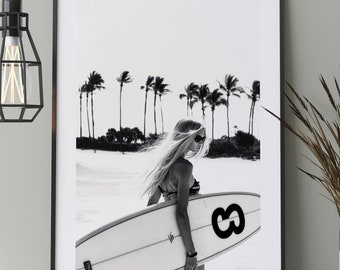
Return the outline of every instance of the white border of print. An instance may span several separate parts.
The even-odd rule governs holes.
[[[72,97],[74,91],[69,89],[77,89],[78,85],[74,80],[76,73],[77,28],[75,23],[77,14],[77,1],[58,0],[58,35],[57,86],[57,116],[56,145],[56,207],[55,270],[75,269],[75,181],[70,181],[75,178],[75,144],[76,130],[74,126],[76,115],[76,99]],[[261,195],[262,221],[261,234],[265,234],[272,241],[265,243],[261,261],[263,262],[261,269],[265,270],[276,269],[281,269],[282,263],[282,245],[281,232],[282,228],[281,211],[281,134],[279,122],[262,110],[261,118],[265,124],[262,129],[261,152],[261,163],[266,164],[265,179],[265,187]],[[280,0],[261,0],[261,45],[261,92],[267,94],[261,96],[261,105],[280,115],[281,107],[281,65],[280,60],[281,56],[280,37]]]

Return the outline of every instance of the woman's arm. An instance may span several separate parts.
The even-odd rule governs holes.
[[[177,175],[178,180],[177,201],[176,214],[176,218],[179,230],[183,240],[185,248],[186,248],[187,254],[191,254],[195,253],[195,248],[192,239],[190,224],[189,217],[187,211],[188,204],[189,198],[189,180],[192,174],[192,164],[188,162],[187,164],[178,164],[174,169],[176,170],[175,174]]]
[[[155,192],[153,194],[149,199],[147,206],[154,205],[152,204],[157,204],[161,196],[161,192],[159,188],[157,188]]]

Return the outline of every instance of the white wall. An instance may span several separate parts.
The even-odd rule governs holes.
[[[24,0],[24,10],[30,13],[30,28],[44,66],[45,107],[33,124],[0,124],[0,269],[26,270],[49,270],[50,256],[50,227],[51,119],[51,80],[52,0]],[[297,165],[310,170],[311,166],[300,156],[306,150],[291,134],[286,133],[285,143],[286,205],[285,217],[286,235],[286,270],[305,270],[338,269],[338,236],[339,220],[334,206],[321,195],[325,193],[322,187],[297,171]],[[340,15],[340,0],[284,0],[285,11],[284,24],[285,79],[307,96],[318,103],[321,110],[327,111],[328,105],[325,99],[319,99],[321,90],[318,78],[322,73],[329,82],[335,74],[340,79]],[[286,105],[287,117],[293,120]]]
[[[302,167],[308,170],[312,168],[310,164],[304,160],[300,153],[307,153],[301,143],[290,134],[285,133],[285,157],[286,209],[285,213],[286,237],[286,269],[293,270],[303,270],[338,269],[338,237],[339,219],[334,206],[321,195],[325,193],[322,187],[298,171],[296,167]],[[326,98],[322,92],[321,86],[318,80],[320,74],[324,75],[326,80],[333,86],[333,75],[340,79],[340,18],[339,14],[340,8],[340,0],[286,0],[284,4],[285,20],[284,26],[285,80],[289,82],[303,94],[315,102],[321,110],[326,114],[331,112]],[[287,104],[285,107],[288,119],[292,119]]]
[[[42,61],[43,65],[44,95],[45,107],[32,124],[26,124],[0,123],[0,270],[20,270],[24,269],[41,270],[49,269],[50,261],[50,212],[51,206],[50,202],[51,194],[51,108],[52,76],[52,0],[23,0],[23,11],[29,13],[30,30]]]

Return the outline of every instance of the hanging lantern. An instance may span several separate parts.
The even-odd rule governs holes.
[[[37,116],[43,107],[43,96],[42,73],[41,62],[28,28],[28,13],[21,13],[21,0],[3,0],[3,11],[0,15],[2,24],[0,28],[2,32],[2,38],[0,56],[0,65],[1,69],[0,74],[0,122],[32,122]]]

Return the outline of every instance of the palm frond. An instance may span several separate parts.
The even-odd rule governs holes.
[[[115,79],[122,84],[127,83],[129,83],[133,81],[132,77],[129,75],[129,71],[123,71],[120,76]]]
[[[228,89],[233,89],[231,88],[236,87],[237,84],[239,80],[238,79],[236,76],[229,74],[228,73],[225,77],[225,84]]]
[[[104,81],[101,75],[95,71],[92,71],[88,77],[88,80],[86,84],[87,84],[86,88],[86,92],[90,92],[92,94],[96,89],[101,90],[101,89],[105,89],[105,86],[101,85],[105,82]]]
[[[245,90],[241,87],[235,87],[229,90],[233,93],[237,92],[241,93],[245,93]]]
[[[225,91],[227,91],[226,87],[224,85],[218,81],[217,81],[219,85],[219,88]]]
[[[222,101],[221,99],[222,105],[223,105],[227,107],[229,106],[228,100],[227,100],[223,98]]]
[[[87,82],[83,82],[85,83],[79,88],[79,92],[84,93],[89,91],[87,91],[88,87],[88,83]]]
[[[146,83],[146,87],[150,87],[150,86],[153,82],[154,81],[154,77],[152,76],[148,76]]]
[[[260,95],[260,82],[259,80],[255,80],[252,85],[252,87],[254,95]]]
[[[198,102],[198,99],[195,99],[195,98],[191,100],[190,103],[190,108],[192,109],[194,105],[194,104]]]

